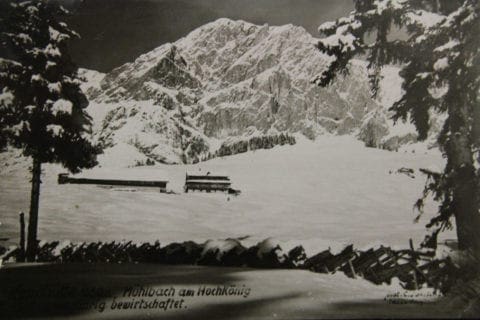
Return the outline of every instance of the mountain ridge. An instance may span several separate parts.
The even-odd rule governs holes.
[[[83,85],[92,104],[88,109],[94,120],[94,137],[104,148],[106,153],[117,153],[114,149],[128,149],[129,156],[125,160],[129,165],[144,164],[147,160],[164,163],[191,163],[206,159],[227,141],[247,139],[254,136],[285,134],[302,135],[312,139],[323,134],[356,134],[363,140],[374,141],[374,146],[382,146],[382,138],[388,135],[388,116],[372,122],[372,113],[386,114],[386,106],[379,101],[371,98],[365,61],[355,60],[350,66],[348,75],[340,76],[329,88],[319,88],[310,81],[327,67],[330,57],[316,50],[315,44],[318,40],[309,34],[304,28],[291,25],[278,26],[256,25],[244,21],[222,18],[198,28],[176,42],[162,45],[140,56],[132,62],[121,66],[104,75],[83,69],[80,73],[90,79]],[[386,130],[371,130],[372,124],[377,128],[385,126]],[[406,142],[415,140],[412,135]],[[366,121],[371,121],[369,126],[364,125]],[[364,134],[359,134],[364,127]]]

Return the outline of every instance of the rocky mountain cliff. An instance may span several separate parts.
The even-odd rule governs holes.
[[[190,163],[205,159],[223,144],[265,135],[288,134],[300,134],[312,139],[321,134],[356,134],[365,141],[381,146],[382,138],[389,135],[389,125],[385,113],[385,104],[371,99],[365,63],[356,60],[351,64],[349,74],[340,78],[329,88],[319,88],[310,81],[323,70],[330,59],[315,48],[316,39],[303,28],[289,25],[275,27],[254,25],[243,21],[220,19],[199,28],[174,43],[165,44],[137,58],[134,62],[125,64],[105,75],[85,70],[81,71],[88,81],[83,86],[91,101],[89,111],[93,118],[95,139],[103,145],[105,152],[101,157],[132,165],[158,162],[167,163]]]

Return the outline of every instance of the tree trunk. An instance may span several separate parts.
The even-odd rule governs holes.
[[[474,178],[474,171],[472,168],[464,167],[457,170],[453,191],[453,208],[455,216],[459,249],[472,249],[480,253],[480,215],[478,209],[478,195],[476,191],[476,186]]]
[[[20,262],[25,262],[25,217],[23,212],[20,212],[19,216],[20,224],[20,240],[19,244],[21,252],[19,259]]]
[[[28,231],[28,237],[27,244],[26,257],[28,262],[34,262],[36,256],[38,244],[37,236],[38,222],[39,203],[41,178],[41,163],[38,159],[34,158],[33,160],[32,175],[31,198],[29,218]]]
[[[469,108],[466,105],[462,106],[457,105],[451,111],[449,116],[450,136],[447,141],[446,146],[447,157],[448,161],[447,166],[447,171],[451,179],[452,201],[452,209],[455,217],[459,249],[463,250],[470,249],[480,252],[480,195],[478,191],[478,179],[474,164],[474,157],[472,149],[472,128]]]

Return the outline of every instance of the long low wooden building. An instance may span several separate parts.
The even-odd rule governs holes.
[[[166,189],[168,181],[164,181],[154,180],[150,181],[140,180],[133,180],[111,179],[106,179],[84,178],[77,178],[69,177],[69,175],[64,173],[58,175],[58,184],[87,184],[102,185],[119,186],[142,187],[153,187],[160,188],[160,192],[166,192]]]
[[[186,174],[186,179],[184,188],[185,192],[196,190],[209,192],[214,191],[219,191],[228,192],[231,188],[231,182],[229,176],[209,175],[190,175]]]

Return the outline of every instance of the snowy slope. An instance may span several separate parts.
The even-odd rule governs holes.
[[[104,147],[106,156],[129,150],[129,155],[121,165],[145,164],[147,160],[165,163],[191,163],[204,158],[218,148],[222,141],[234,137],[242,137],[283,132],[302,135],[312,139],[325,133],[340,134],[357,134],[362,126],[369,121],[372,112],[385,116],[385,107],[390,101],[372,101],[368,85],[365,63],[361,61],[353,61],[348,75],[342,76],[329,88],[319,88],[310,81],[324,69],[330,58],[315,48],[316,39],[303,28],[291,25],[279,26],[259,26],[247,22],[220,19],[195,30],[185,37],[173,43],[165,44],[104,75],[87,73],[93,84],[88,84],[87,92],[91,101],[89,109],[95,121],[95,137]],[[387,136],[392,123],[387,123],[387,129],[381,136]],[[385,97],[393,96],[389,91],[398,89],[393,85],[394,89],[388,88]]]
[[[273,237],[279,240],[285,250],[299,244],[303,245],[310,255],[329,247],[336,251],[351,243],[361,249],[380,243],[405,248],[410,237],[417,246],[426,233],[424,226],[436,211],[435,203],[427,203],[426,214],[418,224],[412,223],[416,213],[411,209],[421,193],[426,178],[417,169],[428,167],[443,167],[444,162],[437,149],[424,152],[394,152],[364,147],[363,143],[349,136],[337,137],[319,137],[314,141],[300,138],[296,145],[256,151],[207,161],[192,165],[160,165],[137,168],[95,168],[92,172],[84,171],[83,176],[169,180],[168,188],[177,194],[160,194],[157,189],[127,188],[104,188],[92,185],[58,185],[57,174],[66,171],[59,166],[45,165],[41,195],[39,237],[44,240],[69,239],[73,241],[119,240],[154,241],[158,239],[164,244],[174,241],[236,238],[248,236],[243,244],[252,245],[266,238]],[[29,208],[30,176],[28,169],[12,165],[0,171],[0,235],[18,240],[18,212]],[[182,192],[186,173],[228,173],[235,187],[243,192],[238,198],[221,193]],[[402,167],[414,168],[415,178],[395,172]],[[450,233],[442,233],[442,237],[455,237]]]

